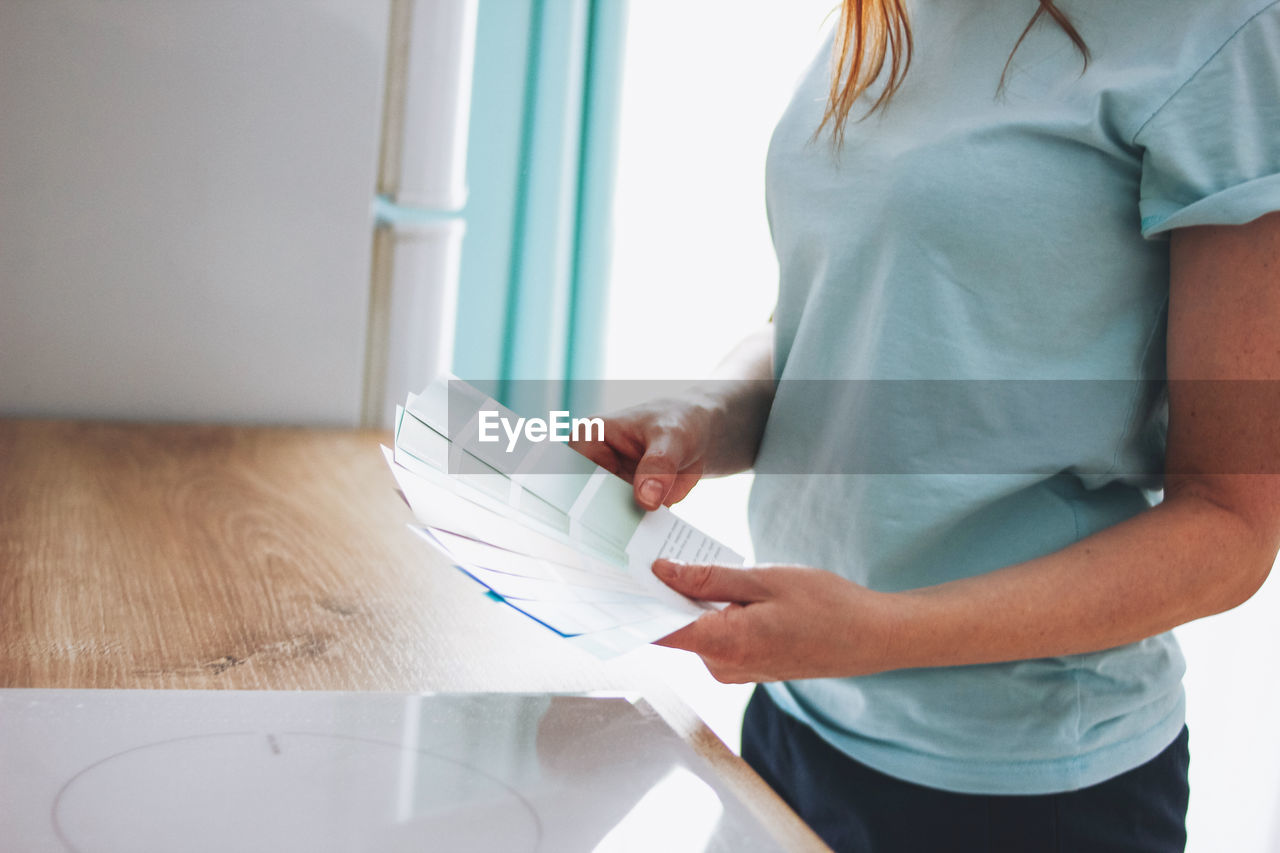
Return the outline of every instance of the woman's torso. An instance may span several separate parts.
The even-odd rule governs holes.
[[[1191,175],[1201,154],[1173,150],[1217,64],[1227,64],[1260,13],[1276,19],[1274,3],[1060,2],[1092,51],[1087,72],[1072,41],[1047,19],[1034,26],[1009,64],[1005,87],[996,94],[1011,49],[1037,6],[1033,0],[918,0],[910,5],[916,52],[904,83],[887,108],[863,120],[856,105],[838,156],[824,138],[811,140],[824,109],[829,67],[825,53],[810,69],[775,133],[768,161],[767,199],[782,281],[775,319],[778,392],[760,452],[750,514],[758,559],[821,565],[878,590],[914,588],[976,574],[1046,554],[1145,510],[1158,489],[1167,416],[1163,393],[1168,251],[1160,232],[1231,176]],[[895,672],[857,679],[820,679],[770,687],[774,700],[859,760],[888,773],[936,787],[986,793],[1036,793],[1080,787],[1127,770],[1159,752],[1182,727],[1181,655],[1170,635],[1108,652],[997,665]],[[1169,148],[1173,165],[1152,160]]]

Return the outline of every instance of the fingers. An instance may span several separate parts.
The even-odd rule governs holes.
[[[622,457],[608,444],[602,441],[576,441],[570,443],[570,447],[599,466],[618,476],[624,476],[623,471],[624,467]]]
[[[674,502],[668,499],[675,489],[685,458],[684,441],[674,432],[660,432],[652,437],[648,443],[641,459],[637,462],[634,480],[636,501],[646,510],[653,510],[664,504]],[[677,500],[693,488],[690,483],[683,494],[678,494]]]
[[[697,445],[697,432],[679,417],[662,415],[639,408],[606,420],[606,441],[571,442],[570,446],[598,465],[633,484],[636,502],[645,510],[652,511],[663,505],[670,505],[684,498],[702,476],[704,468]]]
[[[728,651],[727,646],[732,634],[722,611],[714,611],[707,613],[685,626],[654,642],[657,645],[691,651],[709,657],[719,657]]]
[[[706,644],[703,636],[710,633],[715,637],[715,632],[708,632],[701,627],[702,620],[713,615],[709,613],[685,626],[660,639],[653,641],[653,645],[698,652],[702,650]]]
[[[741,683],[763,679],[751,669],[749,649],[750,633],[746,618],[747,608],[732,603],[727,609],[707,613],[688,625],[654,642],[657,645],[689,651],[700,656],[713,678],[725,683]]]
[[[772,596],[765,579],[764,570],[757,570],[711,565],[685,564],[659,558],[652,566],[653,573],[671,588],[691,598],[701,600],[745,603],[761,601]]]
[[[663,501],[665,505],[669,506],[685,498],[702,477],[704,469],[703,463],[699,461],[693,465],[680,471],[677,475],[673,486]]]

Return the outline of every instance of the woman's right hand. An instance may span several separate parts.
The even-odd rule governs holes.
[[[649,512],[663,505],[669,506],[685,497],[705,472],[712,430],[712,413],[707,407],[683,400],[671,399],[648,402],[604,417],[603,441],[574,442],[571,446],[597,464],[633,484],[636,502]]]
[[[599,465],[633,484],[637,503],[648,512],[683,499],[703,475],[727,475],[750,468],[755,459],[775,392],[773,373],[773,329],[767,326],[743,340],[717,368],[715,377],[683,390],[678,396],[647,402],[604,417],[604,441],[575,442],[570,445]]]

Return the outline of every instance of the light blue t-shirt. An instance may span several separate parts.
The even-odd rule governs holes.
[[[823,566],[879,591],[916,588],[985,572],[1049,553],[1149,508],[1160,487],[1167,409],[1163,391],[1170,229],[1201,224],[1241,224],[1280,207],[1280,6],[1273,0],[1059,0],[1092,52],[1087,71],[1070,39],[1047,18],[1036,25],[1013,58],[1002,94],[996,89],[1009,52],[1037,6],[1036,0],[915,0],[909,4],[916,50],[904,83],[887,109],[861,121],[855,105],[842,151],[834,157],[826,137],[810,141],[824,109],[829,63],[825,51],[811,67],[775,132],[768,159],[767,202],[782,281],[775,317],[778,390],[757,462],[750,518],[758,560]],[[805,680],[768,685],[771,698],[847,754],[888,774],[929,786],[972,793],[1043,793],[1081,788],[1131,769],[1158,754],[1184,725],[1183,657],[1168,634],[1105,652],[993,665],[896,671],[860,678]]]

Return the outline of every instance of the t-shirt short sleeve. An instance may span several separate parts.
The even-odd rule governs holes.
[[[1242,224],[1280,208],[1280,3],[1272,3],[1244,23],[1141,127],[1133,140],[1143,149],[1140,195],[1141,234],[1149,238],[1178,227],[1212,224]]]

